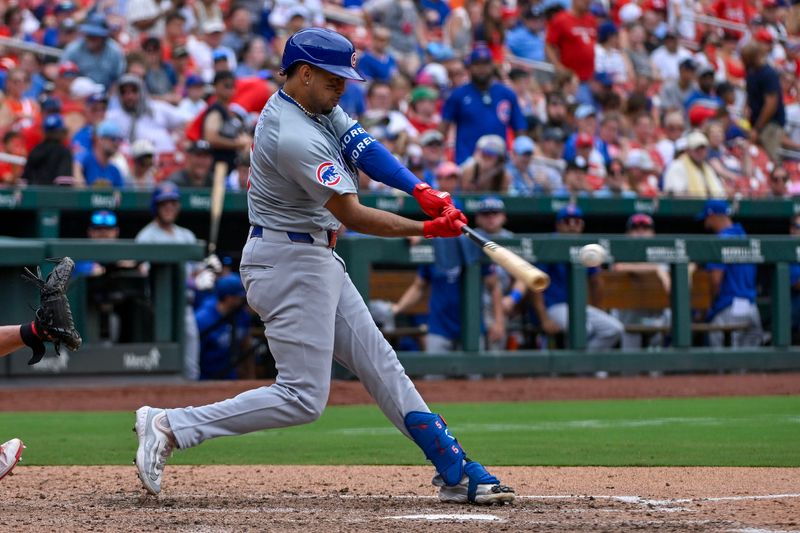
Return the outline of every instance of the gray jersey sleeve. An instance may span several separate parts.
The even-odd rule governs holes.
[[[340,140],[344,136],[356,121],[349,116],[338,104],[327,116],[334,128],[337,136]]]
[[[306,129],[304,133],[312,133],[304,139],[297,135],[290,135],[281,140],[279,147],[279,171],[286,176],[292,176],[295,180],[311,198],[323,205],[334,194],[357,193],[355,185],[350,177],[342,160],[338,146],[332,146],[330,141],[320,137],[314,130]]]

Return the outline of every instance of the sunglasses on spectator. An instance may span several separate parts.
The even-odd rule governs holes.
[[[139,91],[137,87],[133,86],[124,86],[119,88],[119,90],[121,94],[130,93],[138,93]]]
[[[579,217],[566,217],[561,220],[562,223],[569,225],[577,225],[581,223],[583,223],[583,219]]]
[[[781,181],[785,182],[788,181],[789,177],[788,175],[776,174],[772,176],[771,175],[771,180],[774,181]]]

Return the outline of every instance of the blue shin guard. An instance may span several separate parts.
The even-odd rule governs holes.
[[[412,438],[422,450],[427,458],[432,462],[440,476],[449,487],[459,484],[464,474],[464,467],[466,456],[464,451],[458,442],[450,433],[443,418],[439,414],[413,411],[406,414],[404,422]]]

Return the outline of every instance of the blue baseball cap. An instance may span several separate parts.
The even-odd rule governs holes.
[[[215,49],[217,50],[214,50],[212,55],[214,63],[215,62],[225,60],[227,61],[228,57],[226,51],[219,49]]]
[[[186,87],[190,87],[201,86],[205,85],[203,79],[199,76],[195,74],[190,74],[192,75],[187,76],[185,84]]]
[[[46,113],[60,113],[62,110],[62,104],[60,99],[56,97],[48,97],[42,102],[41,107],[42,111]]]
[[[730,216],[732,212],[730,205],[726,200],[716,199],[708,199],[705,203],[701,212],[698,213],[695,218],[698,220],[705,220],[708,216],[715,215],[721,215]]]
[[[54,114],[46,117],[43,123],[43,128],[45,132],[57,131],[65,129],[65,125],[62,116],[59,114]]]
[[[505,205],[502,199],[496,196],[488,196],[483,198],[479,202],[477,212],[480,213],[490,213],[505,212]]]
[[[97,127],[97,136],[103,138],[123,139],[124,136],[122,130],[119,125],[115,122],[110,120],[103,120]]]
[[[117,217],[112,211],[104,210],[92,212],[90,220],[90,226],[94,228],[113,228],[117,227]]]
[[[590,116],[596,116],[597,112],[593,105],[586,104],[581,104],[576,108],[574,115],[576,119],[582,119],[586,118]]]
[[[559,222],[565,219],[570,218],[583,218],[583,212],[578,206],[570,204],[566,206],[559,210],[556,214],[556,222]]]
[[[217,298],[223,298],[227,296],[235,296],[244,297],[246,293],[239,275],[237,274],[231,274],[224,276],[217,280],[215,290]]]
[[[535,149],[535,143],[530,137],[526,136],[520,136],[514,139],[512,147],[514,153],[519,155],[528,154],[532,154]]]
[[[487,46],[479,44],[480,45],[475,46],[470,54],[468,64],[473,64],[479,62],[491,62],[493,59],[490,49]]]
[[[597,39],[599,43],[605,43],[612,36],[618,34],[618,30],[615,24],[609,21],[604,23],[599,26],[598,30],[598,37]]]

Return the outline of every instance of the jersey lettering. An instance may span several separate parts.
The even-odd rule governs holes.
[[[319,165],[316,170],[316,179],[322,184],[331,187],[335,186],[340,183],[342,177],[332,162],[326,161]]]
[[[362,152],[371,144],[376,141],[360,124],[356,123],[340,139],[342,151],[349,160],[351,164],[355,165]]]

